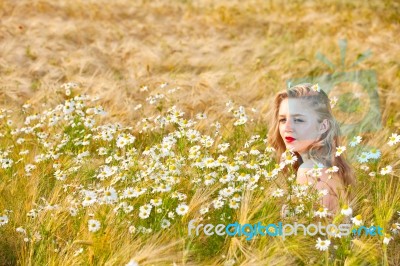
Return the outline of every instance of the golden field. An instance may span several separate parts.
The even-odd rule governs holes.
[[[400,238],[399,145],[387,145],[391,135],[400,131],[400,3],[395,1],[227,1],[180,1],[76,0],[65,1],[35,0],[0,0],[0,158],[2,162],[0,175],[0,265],[127,265],[221,265],[400,265]],[[284,199],[270,196],[283,179],[269,180],[262,177],[255,181],[256,189],[238,189],[241,199],[239,208],[225,206],[221,209],[212,207],[204,214],[199,211],[212,203],[226,185],[218,182],[209,186],[199,185],[208,174],[214,175],[212,168],[199,169],[191,165],[199,160],[225,154],[227,163],[245,162],[238,172],[253,175],[252,168],[245,168],[246,163],[263,162],[266,172],[277,168],[265,142],[273,96],[285,87],[289,79],[353,71],[375,70],[382,129],[365,135],[361,128],[357,134],[364,137],[361,145],[346,149],[357,173],[356,197],[352,205],[354,215],[362,215],[365,225],[379,224],[392,239],[386,245],[383,237],[362,237],[335,239],[327,251],[316,250],[316,237],[258,238],[248,241],[241,237],[188,236],[187,228],[190,220],[196,218],[215,224],[235,222],[277,222]],[[186,132],[185,128],[198,130],[205,137],[199,141],[201,155],[192,160],[194,141],[175,136],[176,144],[164,139],[171,132]],[[365,151],[362,146],[380,149],[380,158],[363,164],[354,159]],[[231,100],[235,111],[239,105],[245,108],[249,122],[235,127],[235,117],[226,104]],[[119,197],[82,205],[92,191],[97,196],[117,193]],[[141,196],[131,198],[122,193],[129,187],[148,190]],[[151,191],[164,182],[172,187],[169,193]],[[150,204],[151,215],[146,218],[139,217],[140,208]],[[347,40],[346,56],[341,57],[338,40]],[[159,117],[175,120],[175,125],[160,127]],[[316,58],[317,53],[325,55],[335,66],[331,67]],[[249,151],[257,148],[264,156],[252,157],[239,151]],[[337,113],[343,124],[359,117]],[[189,208],[181,216],[178,210],[171,219],[169,212],[177,210],[182,203]],[[90,232],[91,219],[100,222],[100,230]],[[120,123],[121,127],[94,128],[91,119],[99,126]],[[66,111],[73,101],[75,110],[84,110],[87,115]],[[230,142],[230,148],[222,153],[216,145]],[[70,95],[62,84],[76,82]],[[166,155],[160,159],[145,154],[149,151]],[[390,174],[380,174],[388,165],[392,167]],[[64,118],[52,124],[51,115]],[[152,130],[143,129],[146,117]],[[362,54],[369,49],[372,54],[363,60]],[[97,100],[78,98],[85,93]],[[195,116],[202,112],[208,117],[203,120]],[[108,114],[100,118],[101,109],[100,104]],[[186,126],[190,118],[198,124]],[[27,126],[34,127],[33,134],[26,131]],[[184,112],[178,116],[172,106]],[[221,130],[216,130],[215,122],[221,123]],[[350,142],[350,136],[344,136],[345,143]],[[299,221],[311,221],[304,215]],[[361,107],[368,100],[361,97]],[[347,93],[356,88],[349,85]],[[120,136],[125,142],[117,144]],[[78,101],[85,102],[78,108]]]

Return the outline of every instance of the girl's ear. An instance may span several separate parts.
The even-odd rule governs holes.
[[[327,119],[325,119],[321,122],[320,127],[320,134],[323,134],[329,130],[329,123]]]

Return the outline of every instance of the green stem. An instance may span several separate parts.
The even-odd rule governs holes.
[[[329,250],[328,248],[325,252],[325,265],[328,266],[329,266]]]

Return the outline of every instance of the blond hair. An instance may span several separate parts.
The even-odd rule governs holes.
[[[329,122],[329,127],[327,131],[320,136],[319,140],[310,145],[307,152],[308,158],[324,164],[325,166],[330,167],[335,166],[339,168],[337,174],[345,186],[354,185],[355,181],[353,170],[347,162],[343,154],[339,156],[335,156],[336,148],[340,146],[340,141],[339,137],[340,133],[340,128],[333,116],[329,98],[323,90],[314,90],[315,86],[309,83],[303,83],[277,93],[274,102],[271,127],[268,134],[268,142],[272,147],[276,149],[278,162],[281,158],[282,154],[286,149],[285,143],[280,135],[279,128],[279,117],[278,119],[280,105],[283,100],[288,98],[301,99],[307,102],[316,113],[318,118],[318,123],[321,123],[325,119]],[[296,172],[303,162],[299,153],[295,152],[298,159],[294,165]]]

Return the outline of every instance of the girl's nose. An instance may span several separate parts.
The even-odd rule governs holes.
[[[287,121],[286,119],[285,127],[285,131],[292,131],[292,128],[290,119],[288,119]]]

